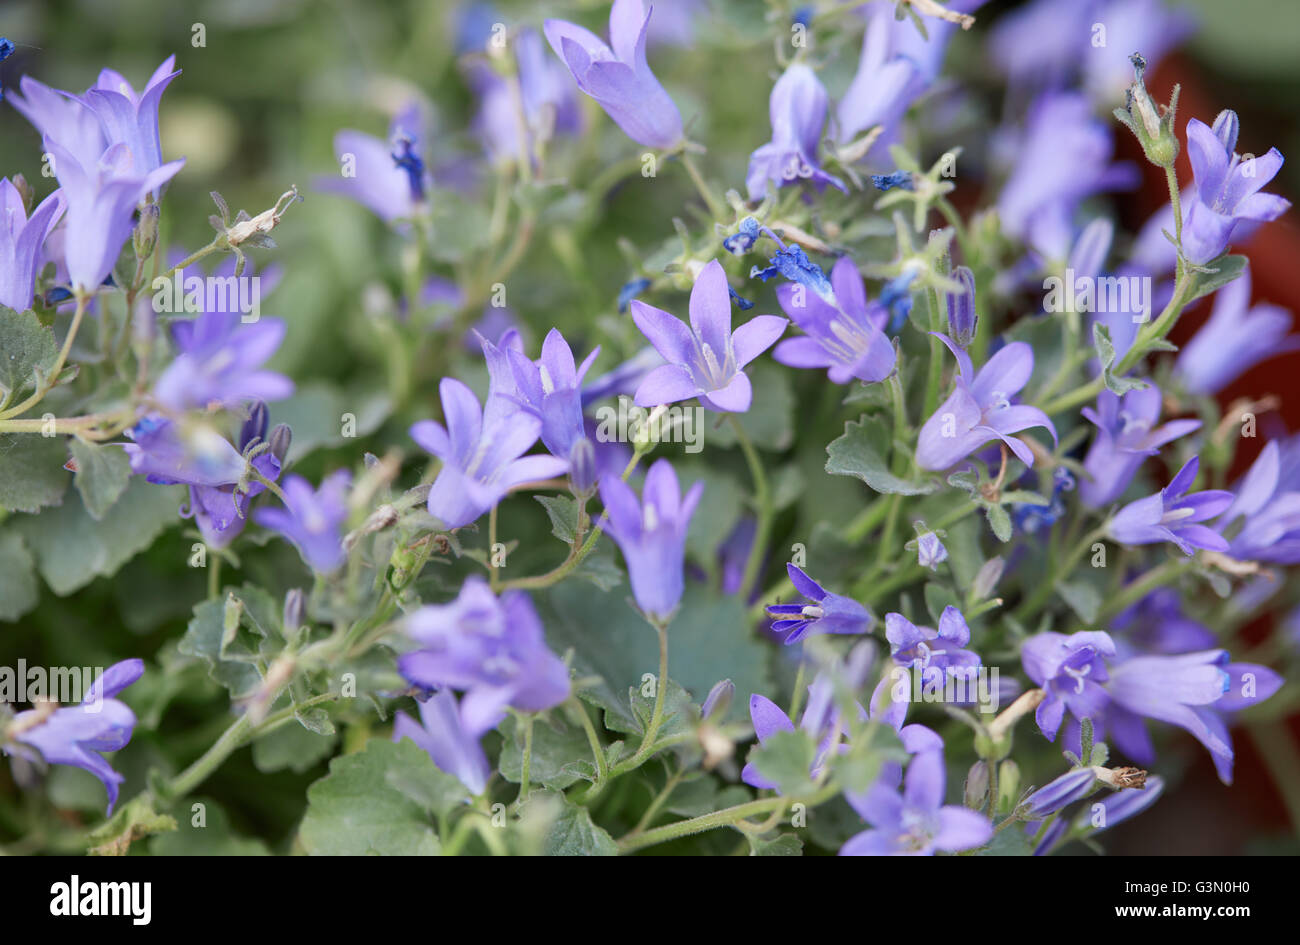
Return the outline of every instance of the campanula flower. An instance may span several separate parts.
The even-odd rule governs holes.
[[[479,742],[480,737],[504,717],[503,712],[486,728],[468,723],[451,689],[443,689],[419,704],[420,722],[401,711],[394,713],[393,742],[409,738],[430,756],[436,766],[445,773],[453,775],[476,797],[484,793],[491,773],[491,766]]]
[[[20,82],[21,95],[10,89],[5,99],[34,126],[43,139],[55,142],[75,157],[81,167],[94,167],[108,145],[99,116],[77,97],[52,88],[28,76],[23,76]]]
[[[1220,533],[1232,534],[1228,554],[1241,560],[1255,560],[1286,564],[1300,563],[1300,488],[1294,462],[1294,441],[1286,444],[1287,457],[1276,439],[1266,445],[1241,481],[1234,489],[1235,497],[1218,524]],[[1240,517],[1242,523],[1235,531],[1231,528]]]
[[[646,475],[642,497],[639,502],[633,490],[615,474],[602,477],[599,490],[608,518],[607,531],[619,546],[625,559],[634,596],[639,607],[653,620],[666,621],[678,607],[683,590],[683,567],[686,536],[690,521],[704,489],[704,483],[696,482],[682,496],[676,473],[665,458],[653,463]]]
[[[434,181],[423,157],[428,135],[423,107],[413,101],[396,114],[390,125],[388,139],[384,140],[353,130],[340,131],[334,138],[335,156],[340,166],[340,175],[319,178],[316,183],[318,189],[355,199],[391,225],[409,219],[417,215]]]
[[[980,656],[966,648],[970,641],[970,631],[964,617],[956,607],[948,605],[941,614],[938,629],[917,626],[899,613],[886,613],[886,637],[890,645],[892,659],[898,666],[920,670],[925,684],[931,685],[938,676],[948,676],[971,670],[980,665]]]
[[[178,354],[154,384],[154,396],[159,403],[172,409],[207,408],[214,405],[229,406],[248,400],[276,401],[290,396],[294,389],[293,381],[281,374],[263,369],[263,364],[277,351],[287,328],[282,320],[261,317],[255,322],[245,324],[237,311],[213,311],[204,313],[192,320],[177,320],[170,326]]]
[[[1041,732],[1048,740],[1055,740],[1067,708],[1076,719],[1099,717],[1108,698],[1101,684],[1108,680],[1106,659],[1115,655],[1115,645],[1108,633],[1097,631],[1070,634],[1044,633],[1030,637],[1023,642],[1021,649],[1022,664],[1028,677],[1047,694],[1036,710],[1035,718]]]
[[[461,703],[461,719],[473,729],[486,730],[496,724],[507,705],[522,712],[541,712],[565,701],[570,691],[568,666],[547,648],[541,623],[527,594],[521,591],[508,591],[499,600],[480,576],[469,576],[455,601],[439,605],[424,605],[406,617],[402,627],[419,648],[400,657],[397,668],[409,682],[426,689],[448,688],[466,691]]]
[[[73,154],[50,138],[44,144],[54,160],[54,166],[67,203],[64,252],[69,281],[74,290],[93,293],[111,273],[123,246],[133,231],[135,207],[147,195],[155,192],[182,168],[184,159],[173,161],[147,172],[134,171],[129,151],[123,143],[110,146],[93,165],[83,166]]]
[[[1127,487],[1145,459],[1158,453],[1161,447],[1200,428],[1201,422],[1193,419],[1175,420],[1161,426],[1156,426],[1161,410],[1162,394],[1156,386],[1150,385],[1144,388],[1131,390],[1121,396],[1105,390],[1098,397],[1096,409],[1085,407],[1081,412],[1098,430],[1082,466],[1089,476],[1079,486],[1082,502],[1092,508],[1104,506],[1116,501]]]
[[[1300,337],[1288,336],[1292,322],[1292,314],[1282,307],[1264,303],[1250,306],[1251,277],[1248,267],[1239,277],[1217,291],[1210,317],[1181,350],[1175,364],[1174,374],[1188,392],[1195,394],[1216,394],[1257,364],[1274,356],[1300,348]]]
[[[524,410],[541,421],[541,440],[551,455],[567,461],[576,442],[584,437],[583,418],[580,389],[582,382],[600,351],[597,345],[576,368],[571,348],[558,329],[552,328],[544,340],[540,359],[535,362],[530,360],[518,349],[507,344],[495,349],[496,354],[487,356],[489,371],[500,390],[510,390]]]
[[[1073,239],[1072,217],[1077,206],[1085,198],[1099,192],[1133,187],[1137,181],[1137,169],[1130,163],[1112,164],[1113,139],[1109,126],[1097,119],[1087,98],[1072,92],[1045,92],[1032,105],[1023,135],[1015,150],[1016,162],[998,198],[997,209],[1004,232],[1051,259],[1064,258]]]
[[[318,491],[314,490],[309,482],[301,476],[288,476],[282,486],[286,502],[284,508],[265,507],[255,510],[254,519],[260,525],[279,533],[296,547],[306,563],[316,572],[326,574],[335,571],[346,561],[347,554],[342,544],[342,527],[348,515],[347,495],[352,475],[344,468],[325,476]]]
[[[958,805],[943,805],[945,778],[943,754],[940,748],[917,752],[909,762],[905,781],[898,761],[888,761],[882,767],[880,776],[872,787],[861,793],[846,792],[845,798],[871,828],[850,838],[839,851],[842,856],[931,855],[936,851],[958,852],[982,846],[993,837],[993,828],[987,817],[977,811]]]
[[[822,170],[816,159],[827,111],[827,95],[824,87],[814,71],[806,65],[797,63],[790,66],[773,87],[769,105],[772,139],[754,152],[750,159],[746,182],[750,201],[762,200],[767,194],[769,183],[774,182],[778,187],[804,180],[812,182],[819,191],[830,185],[847,192],[843,182]]]
[[[1219,133],[1199,120],[1189,119],[1186,129],[1189,157],[1195,177],[1195,196],[1184,209],[1185,219],[1182,235],[1182,248],[1187,259],[1194,264],[1206,263],[1225,252],[1239,224],[1245,221],[1268,221],[1276,219],[1290,207],[1290,202],[1280,196],[1260,192],[1280,171],[1284,158],[1276,148],[1270,148],[1266,154],[1244,160],[1234,151],[1239,123],[1234,119],[1216,123]]]
[[[1034,352],[1026,342],[1013,342],[1004,346],[976,373],[968,354],[944,334],[932,333],[948,347],[959,363],[954,391],[924,424],[918,438],[916,461],[921,468],[932,470],[948,469],[990,441],[1000,440],[1027,466],[1033,466],[1033,455],[1028,446],[1011,434],[1034,427],[1045,427],[1056,441],[1056,431],[1050,419],[1037,407],[1012,403],[1010,399],[1027,384],[1033,371]]]
[[[1208,490],[1187,494],[1199,471],[1199,458],[1193,457],[1181,468],[1169,485],[1156,494],[1132,502],[1120,509],[1107,525],[1109,534],[1115,541],[1125,545],[1149,544],[1170,541],[1189,557],[1197,549],[1227,551],[1230,545],[1216,531],[1200,523],[1225,511],[1233,501],[1232,493],[1220,490]]]
[[[428,511],[449,530],[469,525],[505,497],[513,486],[564,474],[568,466],[565,460],[549,456],[522,456],[536,441],[542,430],[542,420],[517,408],[513,414],[481,409],[477,398],[465,384],[452,378],[443,378],[439,387],[447,427],[430,420],[417,422],[409,432],[418,445],[444,462],[428,496]]]
[[[773,630],[780,633],[788,631],[784,643],[788,645],[798,642],[810,634],[822,633],[853,634],[869,632],[876,619],[871,612],[856,601],[827,591],[797,566],[787,563],[787,572],[796,589],[808,600],[809,604],[784,604],[770,605],[767,609],[768,614],[778,618],[772,625]]]
[[[1088,796],[1092,791],[1097,778],[1090,767],[1068,771],[1041,788],[1034,791],[1020,804],[1018,809],[1023,817],[1038,820],[1057,812],[1069,805]]]
[[[193,517],[206,544],[212,548],[226,548],[243,530],[250,500],[267,488],[259,481],[251,477],[244,488],[235,483],[220,485],[189,485],[189,506],[181,511],[182,517]],[[249,407],[248,416],[242,425],[237,447],[241,454],[264,441],[270,447],[250,460],[252,467],[262,476],[272,481],[278,481],[289,446],[291,434],[287,425],[279,425],[268,435],[268,412],[264,403],[258,402]]]
[[[594,99],[631,139],[648,147],[670,150],[683,140],[682,120],[676,105],[649,68],[645,55],[647,26],[652,14],[640,0],[614,0],[610,16],[610,43],[606,44],[587,29],[563,20],[549,19],[544,22],[544,32],[550,45],[572,74],[580,90]]]
[[[636,391],[635,403],[641,407],[656,406],[697,397],[704,405],[716,411],[744,413],[752,403],[752,386],[743,368],[774,344],[789,322],[782,316],[757,315],[732,332],[731,326],[731,304],[725,272],[715,258],[702,269],[693,286],[689,302],[690,328],[672,314],[637,301],[631,303],[631,314],[637,326],[668,363],[649,372]]]
[[[938,535],[934,531],[927,529],[918,529],[918,536],[915,541],[919,565],[933,570],[937,569],[938,565],[948,559],[948,552]]]
[[[106,789],[108,800],[107,814],[112,814],[124,777],[113,769],[102,753],[118,751],[126,746],[132,737],[136,719],[131,709],[115,697],[140,678],[144,671],[143,660],[131,658],[108,667],[87,691],[80,705],[56,709],[48,715],[40,708],[17,714],[8,727],[16,741],[37,750],[45,763],[66,765],[84,769],[99,779]]]
[[[131,156],[129,169],[136,176],[149,174],[162,166],[158,113],[162,94],[181,71],[175,69],[175,55],[166,58],[150,77],[143,90],[139,92],[119,73],[111,69],[102,70],[95,84],[80,99],[100,120],[108,145],[123,144]]]
[[[247,463],[239,451],[209,424],[200,420],[183,419],[175,421],[160,416],[151,415],[142,418],[124,435],[133,442],[122,444],[134,473],[145,475],[148,481],[157,484],[186,484],[200,486],[227,486],[240,482],[246,474]]]
[[[60,189],[55,191],[39,204],[28,218],[21,194],[8,178],[0,179],[0,304],[18,312],[31,308],[36,274],[42,263],[41,250],[47,236],[65,211],[65,199]]]
[[[1143,654],[1176,654],[1212,648],[1217,640],[1215,634],[1204,624],[1188,616],[1183,609],[1181,595],[1174,587],[1160,587],[1148,594],[1139,601],[1115,616],[1110,622],[1119,658]]]
[[[1143,788],[1127,788],[1108,794],[1097,801],[1103,809],[1095,813],[1087,806],[1077,815],[1074,825],[1077,829],[1090,828],[1094,834],[1114,826],[1139,814],[1155,803],[1161,795],[1165,786],[1164,779],[1156,775],[1149,775]]]
[[[868,302],[861,275],[852,259],[846,256],[835,261],[828,284],[833,288],[828,294],[809,293],[804,285],[784,284],[777,288],[777,298],[783,310],[805,335],[780,341],[772,356],[779,363],[795,368],[826,369],[830,380],[838,385],[848,383],[855,378],[870,383],[883,380],[893,371],[896,359],[894,347],[884,331],[889,316],[888,309],[877,302]]]

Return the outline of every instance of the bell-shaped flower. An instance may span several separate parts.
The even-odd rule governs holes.
[[[816,633],[853,634],[869,632],[876,619],[870,611],[855,600],[827,591],[797,566],[787,563],[788,576],[795,587],[810,603],[769,605],[767,613],[777,618],[771,626],[775,632],[787,632],[784,642],[788,646]]]
[[[1156,494],[1132,502],[1120,509],[1107,525],[1110,536],[1120,544],[1129,545],[1150,544],[1171,541],[1189,557],[1197,549],[1226,552],[1230,545],[1218,532],[1200,523],[1219,515],[1233,503],[1233,493],[1221,490],[1208,490],[1187,494],[1199,471],[1199,458],[1193,457],[1179,471],[1169,485]]]
[[[1243,520],[1241,526],[1232,533],[1227,553],[1241,560],[1267,561],[1282,564],[1300,563],[1300,483],[1295,482],[1293,455],[1284,456],[1277,440],[1266,445],[1243,479],[1234,489],[1235,498],[1217,525],[1218,531],[1226,535],[1238,518]],[[1294,445],[1287,444],[1287,454],[1293,454]]]
[[[295,546],[306,563],[318,574],[328,574],[342,566],[348,556],[342,542],[342,527],[348,515],[347,497],[352,475],[344,468],[325,476],[318,491],[302,476],[288,476],[282,487],[286,502],[284,508],[265,507],[255,510],[254,518],[259,525],[277,532]]]
[[[1112,503],[1123,493],[1146,458],[1156,455],[1161,447],[1200,428],[1201,422],[1193,419],[1175,420],[1162,426],[1156,426],[1161,410],[1161,392],[1153,385],[1132,390],[1121,396],[1106,390],[1099,394],[1096,409],[1085,407],[1080,413],[1097,427],[1097,434],[1082,464],[1090,479],[1085,477],[1078,488],[1084,505],[1094,508]]]
[[[814,71],[806,65],[797,63],[790,66],[773,87],[769,105],[772,139],[752,153],[746,180],[750,201],[762,200],[767,194],[770,182],[782,186],[805,180],[812,182],[819,191],[830,185],[846,190],[843,182],[822,170],[816,159],[826,115],[828,98],[824,87]]]
[[[129,81],[115,70],[106,68],[101,71],[95,84],[81,96],[81,101],[97,115],[105,132],[108,145],[123,144],[131,155],[131,170],[136,176],[156,171],[162,165],[158,113],[162,94],[180,72],[175,68],[175,55],[166,58],[151,76],[143,90],[137,93]]]
[[[409,738],[430,756],[436,766],[445,773],[453,775],[475,796],[484,794],[491,771],[491,765],[479,742],[482,735],[504,718],[504,711],[486,728],[471,723],[465,718],[453,692],[445,688],[419,704],[420,722],[401,711],[394,713],[393,742]]]
[[[388,139],[384,140],[353,130],[340,131],[334,138],[335,156],[340,168],[339,175],[319,178],[315,183],[317,189],[348,197],[361,203],[390,225],[415,217],[426,200],[433,181],[424,159],[429,138],[422,105],[413,101],[396,114],[390,125]]]
[[[541,440],[551,455],[568,461],[576,442],[584,437],[581,387],[584,379],[600,350],[599,345],[591,351],[580,365],[576,366],[571,348],[558,329],[552,328],[544,340],[540,359],[533,362],[509,339],[504,339],[499,346],[482,341],[494,389],[509,396],[527,412],[541,421]]]
[[[1013,404],[1010,399],[1027,384],[1033,371],[1034,357],[1032,348],[1025,342],[1013,342],[1004,346],[976,373],[968,354],[945,335],[933,332],[951,351],[959,364],[954,391],[924,424],[918,438],[916,460],[921,469],[946,470],[990,441],[999,439],[1027,466],[1033,466],[1033,455],[1029,447],[1011,434],[1033,427],[1045,427],[1056,442],[1056,431],[1050,419],[1039,409],[1029,405]]]
[[[1108,699],[1101,684],[1108,680],[1106,659],[1114,657],[1117,648],[1108,633],[1087,631],[1067,635],[1056,633],[1043,633],[1027,638],[1021,646],[1021,660],[1027,676],[1046,693],[1036,710],[1036,721],[1044,737],[1055,740],[1067,708],[1076,719],[1099,717]]]
[[[65,201],[61,190],[56,190],[38,205],[28,219],[22,195],[8,178],[0,179],[0,305],[21,312],[31,308],[36,274],[42,263],[41,250],[47,236],[65,210]]]
[[[636,391],[635,404],[650,407],[698,397],[703,404],[716,411],[744,413],[752,403],[752,386],[743,368],[776,342],[788,324],[787,319],[771,315],[756,316],[732,332],[731,325],[731,302],[726,275],[716,258],[703,267],[693,286],[689,302],[690,328],[675,316],[636,300],[631,303],[631,314],[637,326],[668,363],[649,372]]]

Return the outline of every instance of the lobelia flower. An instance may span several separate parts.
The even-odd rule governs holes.
[[[1126,788],[1106,795],[1097,802],[1103,807],[1098,813],[1086,808],[1080,812],[1074,823],[1075,829],[1090,829],[1094,834],[1114,826],[1139,814],[1156,802],[1163,792],[1165,781],[1157,775],[1149,775],[1143,788]]]
[[[1219,713],[1236,711],[1266,700],[1282,686],[1283,678],[1267,667],[1250,664],[1232,664],[1226,650],[1216,649],[1185,654],[1134,657],[1113,667],[1107,689],[1112,702],[1105,716],[1105,730],[1125,754],[1142,764],[1150,764],[1156,757],[1142,718],[1152,718],[1186,729],[1210,751],[1221,781],[1231,784],[1234,755],[1229,730]]]
[[[256,322],[244,323],[238,311],[210,311],[192,320],[176,320],[170,330],[179,353],[154,384],[154,398],[164,406],[176,410],[230,406],[246,400],[276,401],[290,396],[294,390],[294,383],[282,374],[262,369],[262,365],[273,355],[282,342],[286,328],[283,320],[260,317]]]
[[[93,167],[108,145],[99,116],[76,97],[52,88],[27,75],[20,79],[21,96],[10,89],[5,97],[37,130],[42,138],[56,142],[75,157],[82,167]]]
[[[20,313],[31,308],[36,275],[42,264],[41,249],[47,236],[64,212],[65,203],[62,191],[56,190],[36,207],[29,218],[20,192],[7,177],[0,180],[0,304]]]
[[[820,192],[829,184],[847,192],[844,182],[822,170],[817,161],[817,154],[827,110],[827,93],[814,71],[805,65],[797,63],[790,66],[773,87],[769,107],[773,139],[753,152],[749,162],[746,183],[750,201],[762,200],[767,194],[769,183],[774,182],[778,187],[804,180],[811,181]]]
[[[1181,350],[1175,363],[1174,374],[1189,393],[1208,395],[1217,393],[1257,364],[1274,356],[1300,349],[1300,337],[1287,337],[1292,323],[1291,313],[1282,307],[1263,303],[1251,307],[1251,275],[1248,267],[1239,277],[1217,291],[1211,316]]]
[[[301,476],[288,476],[282,486],[286,501],[284,508],[266,507],[257,509],[253,517],[259,525],[277,532],[296,547],[306,563],[317,573],[326,574],[333,572],[346,561],[347,554],[342,544],[341,528],[348,515],[347,494],[352,475],[344,468],[325,476],[318,491],[314,490],[309,482]]]
[[[830,292],[825,295],[807,292],[805,285],[783,284],[775,290],[781,307],[806,336],[782,340],[773,351],[773,359],[789,367],[826,370],[832,383],[845,384],[856,378],[870,384],[887,378],[894,370],[896,355],[893,345],[884,330],[889,318],[888,308],[876,302],[868,302],[862,277],[853,261],[845,255],[835,262],[829,280]]]
[[[217,549],[227,547],[242,531],[246,522],[247,510],[251,499],[267,489],[260,481],[253,479],[237,490],[236,483],[221,485],[189,485],[189,508],[181,510],[182,517],[193,516],[206,545]],[[251,466],[267,479],[277,481],[282,470],[292,434],[287,425],[281,424],[272,430],[268,441],[268,412],[264,403],[259,402],[252,405],[240,433],[238,448],[241,456],[260,442],[268,442],[269,448],[252,459]]]
[[[1034,357],[1032,348],[1026,342],[1013,342],[1002,347],[976,374],[968,354],[943,333],[931,332],[948,347],[959,363],[954,391],[924,424],[918,438],[916,461],[921,468],[931,470],[948,469],[990,441],[1000,440],[1027,466],[1033,466],[1033,454],[1027,445],[1010,434],[1034,427],[1046,427],[1055,442],[1057,438],[1052,421],[1040,410],[1030,405],[1012,404],[1010,399],[1027,384],[1033,371]]]
[[[1067,772],[1030,794],[1019,806],[1018,811],[1027,819],[1040,820],[1089,795],[1097,779],[1091,767],[1085,767]]]
[[[494,387],[503,393],[507,392],[527,412],[541,421],[540,439],[552,456],[568,460],[578,440],[585,438],[581,396],[581,384],[601,349],[597,345],[576,368],[572,350],[558,329],[552,328],[544,340],[540,359],[535,362],[527,358],[515,344],[517,333],[496,347],[483,340],[484,350]]]
[[[1175,420],[1157,428],[1162,402],[1161,392],[1152,384],[1144,388],[1131,390],[1121,396],[1105,390],[1099,394],[1096,409],[1085,407],[1080,413],[1098,429],[1082,465],[1091,478],[1084,478],[1079,487],[1081,499],[1087,507],[1096,508],[1114,502],[1126,489],[1144,460],[1158,454],[1161,447],[1200,428],[1201,422],[1193,419]]]
[[[394,743],[408,737],[430,756],[439,769],[456,777],[475,797],[484,793],[491,773],[491,766],[479,743],[480,737],[504,717],[504,712],[485,729],[468,724],[451,690],[443,689],[419,704],[420,723],[401,711],[395,712],[393,734]]]
[[[634,403],[645,408],[698,397],[702,404],[716,411],[744,413],[752,403],[752,386],[743,368],[774,344],[789,322],[782,316],[758,315],[731,331],[731,302],[725,273],[716,258],[703,267],[692,289],[689,306],[690,328],[671,314],[636,300],[631,303],[631,313],[636,325],[668,363],[651,371],[638,386]]]
[[[430,420],[417,422],[408,431],[417,444],[444,462],[430,491],[427,505],[429,513],[439,519],[448,530],[469,525],[505,497],[513,486],[564,474],[568,462],[551,456],[522,456],[538,439],[543,421],[518,409],[512,413],[499,405],[504,399],[489,396],[487,410],[481,408],[475,395],[464,383],[447,377],[440,382],[440,394],[447,427]]]
[[[1228,551],[1228,542],[1214,530],[1199,523],[1223,513],[1233,502],[1232,493],[1221,490],[1208,490],[1187,494],[1199,471],[1199,458],[1193,457],[1181,468],[1169,485],[1156,494],[1132,502],[1120,509],[1107,524],[1108,533],[1113,540],[1125,545],[1151,544],[1170,541],[1189,557],[1197,548],[1215,551]]]
[[[162,94],[180,72],[175,69],[175,55],[164,60],[151,76],[143,90],[138,93],[120,73],[108,68],[101,71],[95,84],[79,98],[99,118],[109,146],[122,143],[131,155],[130,168],[135,175],[149,174],[162,166],[158,112]]]
[[[401,109],[392,120],[387,141],[353,130],[343,130],[334,136],[334,151],[341,168],[340,176],[321,177],[315,182],[318,189],[348,197],[361,203],[390,225],[418,216],[433,181],[422,157],[421,145],[429,138],[421,103],[412,102]]]
[[[123,144],[110,145],[94,165],[84,166],[57,142],[47,138],[44,146],[54,159],[54,166],[67,203],[64,252],[69,281],[75,291],[92,294],[111,273],[123,246],[133,231],[135,207],[146,195],[155,192],[182,168],[184,159],[171,162],[146,173],[132,170],[131,155]]]
[[[145,475],[149,482],[157,484],[186,484],[198,486],[228,486],[239,482],[246,474],[247,463],[239,451],[209,424],[201,420],[187,418],[176,422],[154,414],[142,418],[124,434],[133,442],[120,444],[128,456],[133,473]]]
[[[1234,491],[1236,496],[1218,524],[1219,532],[1224,533],[1240,517],[1244,521],[1230,541],[1227,553],[1240,560],[1256,560],[1287,564],[1300,563],[1300,487],[1293,464],[1294,456],[1288,456],[1289,462],[1283,463],[1282,448],[1275,439],[1266,445]],[[1288,443],[1288,454],[1294,454],[1294,445]]]
[[[1023,135],[1015,152],[1017,160],[997,200],[998,215],[1004,231],[1050,259],[1064,258],[1073,238],[1072,215],[1080,202],[1094,193],[1131,187],[1137,183],[1137,168],[1130,163],[1111,164],[1113,141],[1109,126],[1094,117],[1092,105],[1086,98],[1074,92],[1045,92],[1032,104]]]
[[[945,777],[942,750],[937,748],[918,752],[909,762],[905,781],[898,761],[886,761],[875,784],[863,793],[846,792],[845,799],[872,828],[850,838],[839,851],[841,856],[932,855],[935,851],[958,852],[982,846],[992,838],[993,827],[984,815],[963,806],[943,804]]]
[[[681,496],[676,474],[667,459],[659,459],[647,471],[640,503],[631,487],[614,474],[601,477],[599,490],[608,518],[606,530],[620,547],[626,563],[634,596],[639,607],[653,620],[666,622],[677,608],[683,592],[683,567],[686,536],[690,521],[704,489],[704,482],[696,482]]]
[[[869,632],[875,621],[874,615],[855,600],[827,591],[797,566],[787,562],[787,572],[796,589],[812,603],[807,605],[797,604],[780,604],[767,606],[767,613],[777,618],[771,628],[778,633],[789,631],[783,642],[788,646],[816,633],[853,634]]]
[[[572,74],[580,90],[595,100],[631,139],[645,146],[662,149],[674,149],[683,139],[682,120],[676,105],[649,68],[645,53],[647,28],[651,15],[640,0],[614,0],[610,15],[610,45],[605,43],[587,29],[564,20],[548,19],[544,22],[544,32],[550,45]]]
[[[466,691],[460,705],[460,719],[472,729],[485,731],[495,725],[508,705],[522,712],[541,712],[565,701],[570,691],[568,666],[546,647],[543,627],[526,593],[519,591],[507,591],[499,600],[482,578],[475,575],[466,580],[455,601],[447,604],[422,606],[404,619],[404,630],[420,647],[398,658],[398,669],[407,680],[425,689],[454,689]]]
[[[50,713],[43,709],[35,709],[16,714],[9,727],[17,741],[37,750],[46,764],[59,764],[82,768],[98,778],[106,789],[108,800],[106,815],[112,814],[124,777],[113,769],[101,753],[118,751],[128,745],[137,719],[131,709],[115,697],[141,677],[145,667],[141,659],[129,659],[108,667],[89,689],[79,706],[59,708]]]
[[[1106,632],[1086,631],[1072,634],[1042,633],[1026,639],[1021,648],[1022,665],[1030,679],[1046,693],[1045,697],[1036,710],[1035,719],[1044,737],[1055,741],[1067,708],[1076,719],[1099,718],[1107,701],[1106,693],[1101,684],[1109,679],[1105,660],[1116,653],[1114,642]]]
[[[954,676],[971,671],[982,663],[979,655],[966,649],[970,641],[970,631],[964,617],[956,607],[948,605],[941,614],[938,629],[917,626],[899,613],[886,613],[886,635],[894,662],[900,667],[921,670],[923,685],[934,685],[943,681],[940,677]]]
[[[1182,238],[1183,253],[1192,264],[1205,264],[1225,252],[1237,226],[1246,221],[1272,221],[1290,208],[1290,202],[1280,196],[1260,192],[1278,173],[1284,160],[1277,148],[1270,148],[1266,154],[1243,161],[1234,151],[1239,124],[1234,113],[1226,112],[1232,117],[1216,120],[1214,130],[1197,119],[1189,119],[1186,129],[1189,158],[1195,178],[1195,193],[1186,209]]]

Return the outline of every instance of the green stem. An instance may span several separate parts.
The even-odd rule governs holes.
[[[747,462],[753,482],[755,511],[757,522],[754,540],[747,559],[739,596],[741,600],[748,600],[758,578],[763,557],[766,551],[771,527],[772,512],[770,490],[766,475],[756,450],[736,414],[729,414],[739,444]]]
[[[20,415],[40,402],[44,397],[57,383],[77,334],[91,296],[78,293],[75,311],[63,344],[52,368],[43,381],[28,399],[16,406],[0,413],[0,421]]]
[[[708,208],[715,221],[721,222],[726,221],[729,215],[725,206],[721,204],[705,182],[692,157],[688,152],[683,151],[680,156],[681,162]]]
[[[525,740],[523,751],[520,785],[517,803],[521,802],[527,795],[529,790],[531,777],[531,762],[535,716],[532,712],[523,717],[522,722],[524,726]]]
[[[1024,624],[1038,615],[1049,600],[1059,580],[1069,576],[1094,543],[1104,538],[1106,534],[1105,528],[1101,527],[1087,534],[1068,553],[1061,567],[1054,569],[1038,585],[1033,594],[1018,607],[1014,616]]]

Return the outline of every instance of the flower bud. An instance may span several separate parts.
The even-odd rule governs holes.
[[[292,588],[285,596],[282,621],[284,635],[288,638],[292,638],[302,623],[304,607],[304,598],[303,591],[299,588]]]
[[[714,685],[705,700],[702,707],[702,716],[707,721],[718,721],[724,718],[729,710],[733,700],[735,691],[734,683],[729,679],[724,679]]]
[[[269,413],[266,403],[260,400],[252,403],[248,409],[248,415],[241,428],[239,443],[247,444],[256,440],[261,441],[265,440],[268,425]]]
[[[967,807],[976,810],[981,810],[986,806],[989,789],[989,770],[987,762],[979,760],[970,768],[965,782],[964,793],[964,802]]]
[[[1179,87],[1175,86],[1169,106],[1157,106],[1145,88],[1144,77],[1146,62],[1140,55],[1135,53],[1130,58],[1134,66],[1135,80],[1127,90],[1126,107],[1114,109],[1114,116],[1128,127],[1138,139],[1149,161],[1158,166],[1167,168],[1172,167],[1179,153],[1179,142],[1173,125],[1179,91]]]
[[[976,600],[982,600],[988,598],[998,583],[1005,569],[1005,561],[1000,557],[994,557],[985,562],[977,573],[972,586]]]
[[[291,428],[286,424],[281,423],[271,429],[268,439],[270,446],[270,451],[283,465],[291,444],[292,436]]]
[[[975,282],[973,273],[967,266],[959,266],[952,272],[952,277],[962,285],[962,292],[947,295],[946,300],[949,333],[953,340],[962,348],[968,347],[977,335],[978,319],[975,308]]]
[[[588,438],[584,436],[576,440],[571,449],[569,457],[569,478],[572,491],[578,498],[588,498],[594,493],[597,479],[596,457],[594,446]]]
[[[1090,767],[1070,771],[1060,776],[1045,786],[1033,792],[1018,809],[1019,816],[1026,820],[1039,820],[1062,809],[1070,804],[1087,796],[1092,792],[1096,779],[1094,772]]]
[[[1019,767],[1013,760],[1008,759],[1001,762],[998,770],[999,774],[998,793],[996,800],[996,809],[998,813],[1003,814],[1008,813],[1014,808],[1019,795],[1021,777]]]
[[[15,174],[12,179],[11,182],[18,193],[26,214],[30,216],[31,209],[34,199],[34,192],[30,185],[22,174]]]
[[[160,212],[157,203],[147,203],[139,208],[139,220],[132,234],[133,249],[137,260],[142,261],[149,259],[152,255],[156,246],[158,234]]]

